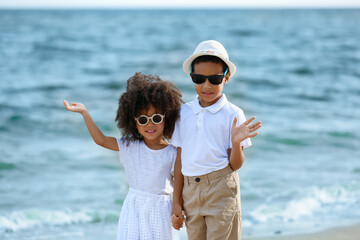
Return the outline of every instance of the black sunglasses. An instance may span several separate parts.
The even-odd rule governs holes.
[[[154,114],[150,117],[146,116],[147,115],[142,115],[137,118],[135,118],[135,119],[139,125],[147,125],[150,119],[151,119],[151,120],[154,124],[158,124],[162,123],[163,119],[164,119],[165,115],[158,114]]]
[[[199,74],[190,73],[192,80],[195,84],[203,84],[207,78],[209,82],[214,85],[218,85],[222,83],[223,79],[227,73],[228,71],[228,69],[223,73],[225,74],[215,75],[211,75],[207,76]]]

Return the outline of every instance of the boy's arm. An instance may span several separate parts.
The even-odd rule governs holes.
[[[229,161],[231,168],[235,171],[239,169],[240,169],[244,162],[245,158],[243,151],[243,147],[239,145],[241,144],[234,144],[233,142],[232,146],[233,145],[232,149],[229,149],[230,155]]]
[[[116,151],[120,151],[119,150],[116,138],[112,137],[105,136],[101,131],[96,125],[93,120],[90,114],[83,104],[79,103],[72,103],[71,105],[66,101],[64,99],[64,105],[67,110],[80,113],[83,117],[89,132],[95,143],[105,148]]]
[[[232,125],[231,132],[232,149],[230,150],[230,154],[229,161],[231,168],[235,171],[242,167],[243,162],[244,164],[245,157],[243,151],[243,147],[241,146],[241,142],[247,138],[251,138],[256,136],[259,132],[252,133],[261,127],[261,122],[259,121],[251,125],[248,125],[256,118],[254,117],[253,117],[247,120],[243,123],[241,125],[237,126],[237,122],[238,118],[236,117],[235,117]]]
[[[178,230],[182,227],[182,223],[183,223],[185,219],[184,218],[185,213],[183,210],[183,203],[182,194],[184,179],[183,175],[181,171],[181,149],[179,146],[177,149],[177,155],[175,163],[174,172],[174,185],[173,200],[172,215],[177,220],[175,224],[172,216],[173,227]]]

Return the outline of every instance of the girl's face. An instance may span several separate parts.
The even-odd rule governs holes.
[[[139,125],[137,121],[136,122],[136,126],[140,134],[144,137],[144,141],[147,143],[154,143],[161,142],[163,139],[163,133],[165,125],[165,119],[159,124],[154,124],[150,118],[148,122],[146,125]],[[157,111],[157,109],[151,105],[146,109],[142,110],[139,115],[145,115],[148,117],[150,117],[155,114],[162,114],[161,112]]]

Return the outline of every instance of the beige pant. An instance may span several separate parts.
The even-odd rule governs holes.
[[[192,177],[184,176],[183,198],[184,204],[184,209],[186,212],[186,226],[189,240],[234,240],[241,239],[241,210],[240,195],[239,178],[237,172],[232,170],[229,165],[226,168],[200,176]]]

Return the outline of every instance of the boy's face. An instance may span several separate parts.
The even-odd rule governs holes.
[[[195,84],[195,88],[198,95],[200,105],[203,107],[207,107],[217,102],[221,96],[224,85],[228,82],[230,77],[230,73],[227,73],[223,80],[221,84],[217,85],[214,85],[209,82],[207,78],[203,84]],[[221,63],[207,62],[199,62],[194,65],[193,73],[207,76],[214,75],[219,75],[224,74],[223,67]]]

